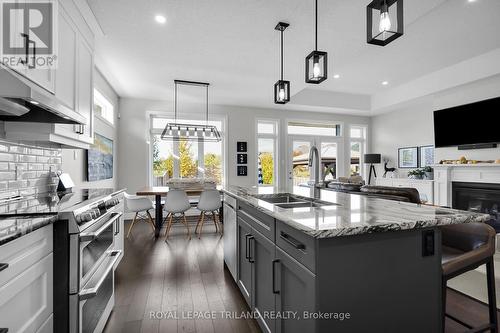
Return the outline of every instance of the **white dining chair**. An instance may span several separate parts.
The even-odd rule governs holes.
[[[220,192],[215,189],[211,189],[202,191],[197,207],[197,209],[201,211],[195,230],[195,235],[199,227],[198,235],[199,239],[201,237],[202,229],[205,222],[205,218],[207,214],[212,216],[216,231],[217,232],[223,233],[222,224],[217,219],[217,213],[222,205]]]
[[[167,240],[172,225],[175,218],[182,217],[184,223],[187,229],[189,240],[191,237],[190,230],[185,216],[185,212],[191,208],[191,206],[187,195],[184,190],[177,189],[173,189],[168,191],[165,202],[164,208],[167,213],[168,224],[166,228],[165,237]]]
[[[126,211],[131,212],[135,212],[135,215],[127,233],[127,239],[131,232],[133,227],[139,218],[147,222],[151,225],[154,233],[155,229],[155,225],[151,215],[149,211],[150,210],[154,209],[154,205],[150,199],[146,197],[141,197],[125,193],[124,192],[125,203],[125,207]]]

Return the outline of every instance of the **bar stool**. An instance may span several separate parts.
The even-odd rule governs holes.
[[[495,251],[495,239],[496,235],[495,231],[491,226],[481,223],[468,223],[470,224],[449,225],[441,228],[442,234],[442,286],[443,302],[442,306],[443,310],[443,332],[445,324],[445,316],[468,328],[468,332],[480,332],[489,331],[493,333],[498,333],[497,309],[496,305],[495,282],[493,258]],[[486,265],[489,315],[489,323],[480,326],[475,328],[457,318],[446,314],[446,295],[447,281],[466,272],[475,269],[484,264]]]
[[[154,233],[155,229],[155,226],[151,215],[148,210],[155,209],[151,200],[145,197],[141,197],[124,193],[125,203],[125,207],[127,211],[131,212],[135,212],[135,215],[127,233],[127,238],[128,238],[134,225],[135,225],[138,216],[143,220],[147,222],[151,225]],[[146,215],[140,215],[140,213],[145,212]]]
[[[195,230],[195,235],[199,227],[198,237],[201,238],[202,227],[203,227],[205,220],[205,216],[208,212],[211,215],[217,232],[223,233],[222,225],[217,221],[216,216],[216,212],[220,209],[221,205],[221,196],[219,191],[215,189],[211,189],[202,191],[197,207],[197,209],[201,211]]]
[[[165,237],[167,240],[171,226],[175,217],[182,217],[188,233],[188,238],[191,239],[190,230],[185,216],[185,212],[191,208],[186,192],[183,190],[177,189],[173,189],[168,192],[166,197],[165,204],[164,208],[167,213],[167,216],[165,220],[168,219],[168,223],[166,228]]]

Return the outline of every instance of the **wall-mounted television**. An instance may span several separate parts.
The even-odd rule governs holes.
[[[441,110],[434,112],[434,125],[435,147],[466,146],[471,146],[485,144],[493,144],[500,143],[500,97]]]

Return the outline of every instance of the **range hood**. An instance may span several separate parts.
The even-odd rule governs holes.
[[[55,96],[34,83],[11,70],[3,66],[0,70],[0,120],[5,121],[34,122],[76,124],[86,124],[85,117],[63,105]]]

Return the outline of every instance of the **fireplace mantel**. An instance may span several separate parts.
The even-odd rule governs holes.
[[[481,164],[456,164],[434,165],[434,202],[436,205],[452,207],[452,182],[464,182],[485,183],[500,184],[500,164],[490,163],[483,163]]]

